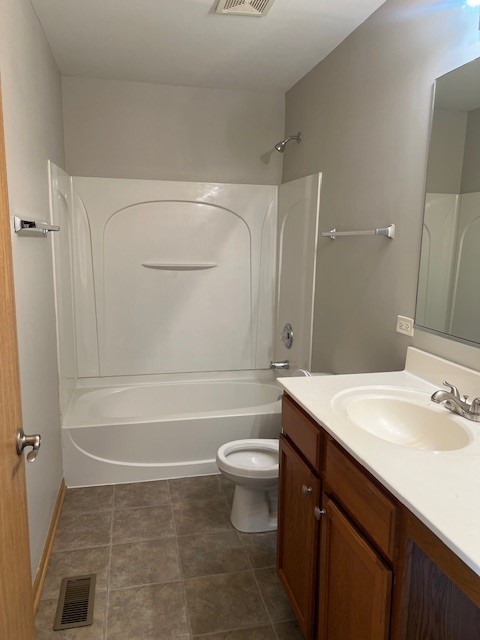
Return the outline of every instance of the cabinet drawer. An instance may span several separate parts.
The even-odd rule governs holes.
[[[321,471],[322,449],[323,434],[320,429],[289,396],[283,395],[282,418],[282,426],[283,432],[296,446],[307,460],[317,471]]]
[[[396,508],[394,503],[359,469],[344,455],[334,443],[328,440],[326,450],[326,462],[325,479],[330,489],[358,523],[370,536],[380,549],[391,559],[393,558],[395,538],[395,524]]]

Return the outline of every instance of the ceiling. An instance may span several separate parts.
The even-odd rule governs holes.
[[[217,15],[214,11],[217,0],[31,0],[42,24],[62,74],[166,84],[250,90],[287,90],[331,51],[382,4],[385,0],[276,0],[268,14],[263,18]]]

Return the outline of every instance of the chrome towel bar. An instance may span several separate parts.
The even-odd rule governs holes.
[[[395,238],[395,226],[396,225],[392,224],[387,227],[370,230],[348,231],[338,231],[334,228],[327,232],[322,232],[322,237],[328,237],[333,240],[338,237],[343,236],[359,236],[376,235],[383,236],[387,237],[391,239]]]
[[[14,216],[14,229],[16,234],[23,235],[34,235],[38,234],[45,235],[49,232],[58,231],[61,229],[58,225],[51,225],[44,221],[37,221],[21,219],[19,216]]]

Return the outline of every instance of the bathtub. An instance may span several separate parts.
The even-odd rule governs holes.
[[[217,473],[215,458],[218,447],[231,440],[247,438],[277,438],[280,431],[281,414],[280,389],[273,378],[245,377],[225,379],[221,377],[216,379],[179,380],[115,386],[89,387],[76,389],[62,425],[62,441],[65,481],[68,487],[136,482]]]

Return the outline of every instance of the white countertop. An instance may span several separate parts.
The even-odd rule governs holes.
[[[332,407],[332,400],[337,394],[355,387],[392,387],[423,392],[430,395],[442,385],[436,380],[445,378],[459,386],[462,393],[469,393],[474,386],[480,396],[480,373],[458,366],[410,347],[405,371],[396,372],[287,378],[279,378],[278,381],[291,397],[315,420],[322,423],[330,435],[407,507],[480,577],[480,424],[459,418],[473,437],[470,445],[455,451],[426,451],[390,443],[371,434],[354,424],[346,415],[342,415]],[[432,404],[437,410],[448,412],[448,410]]]

